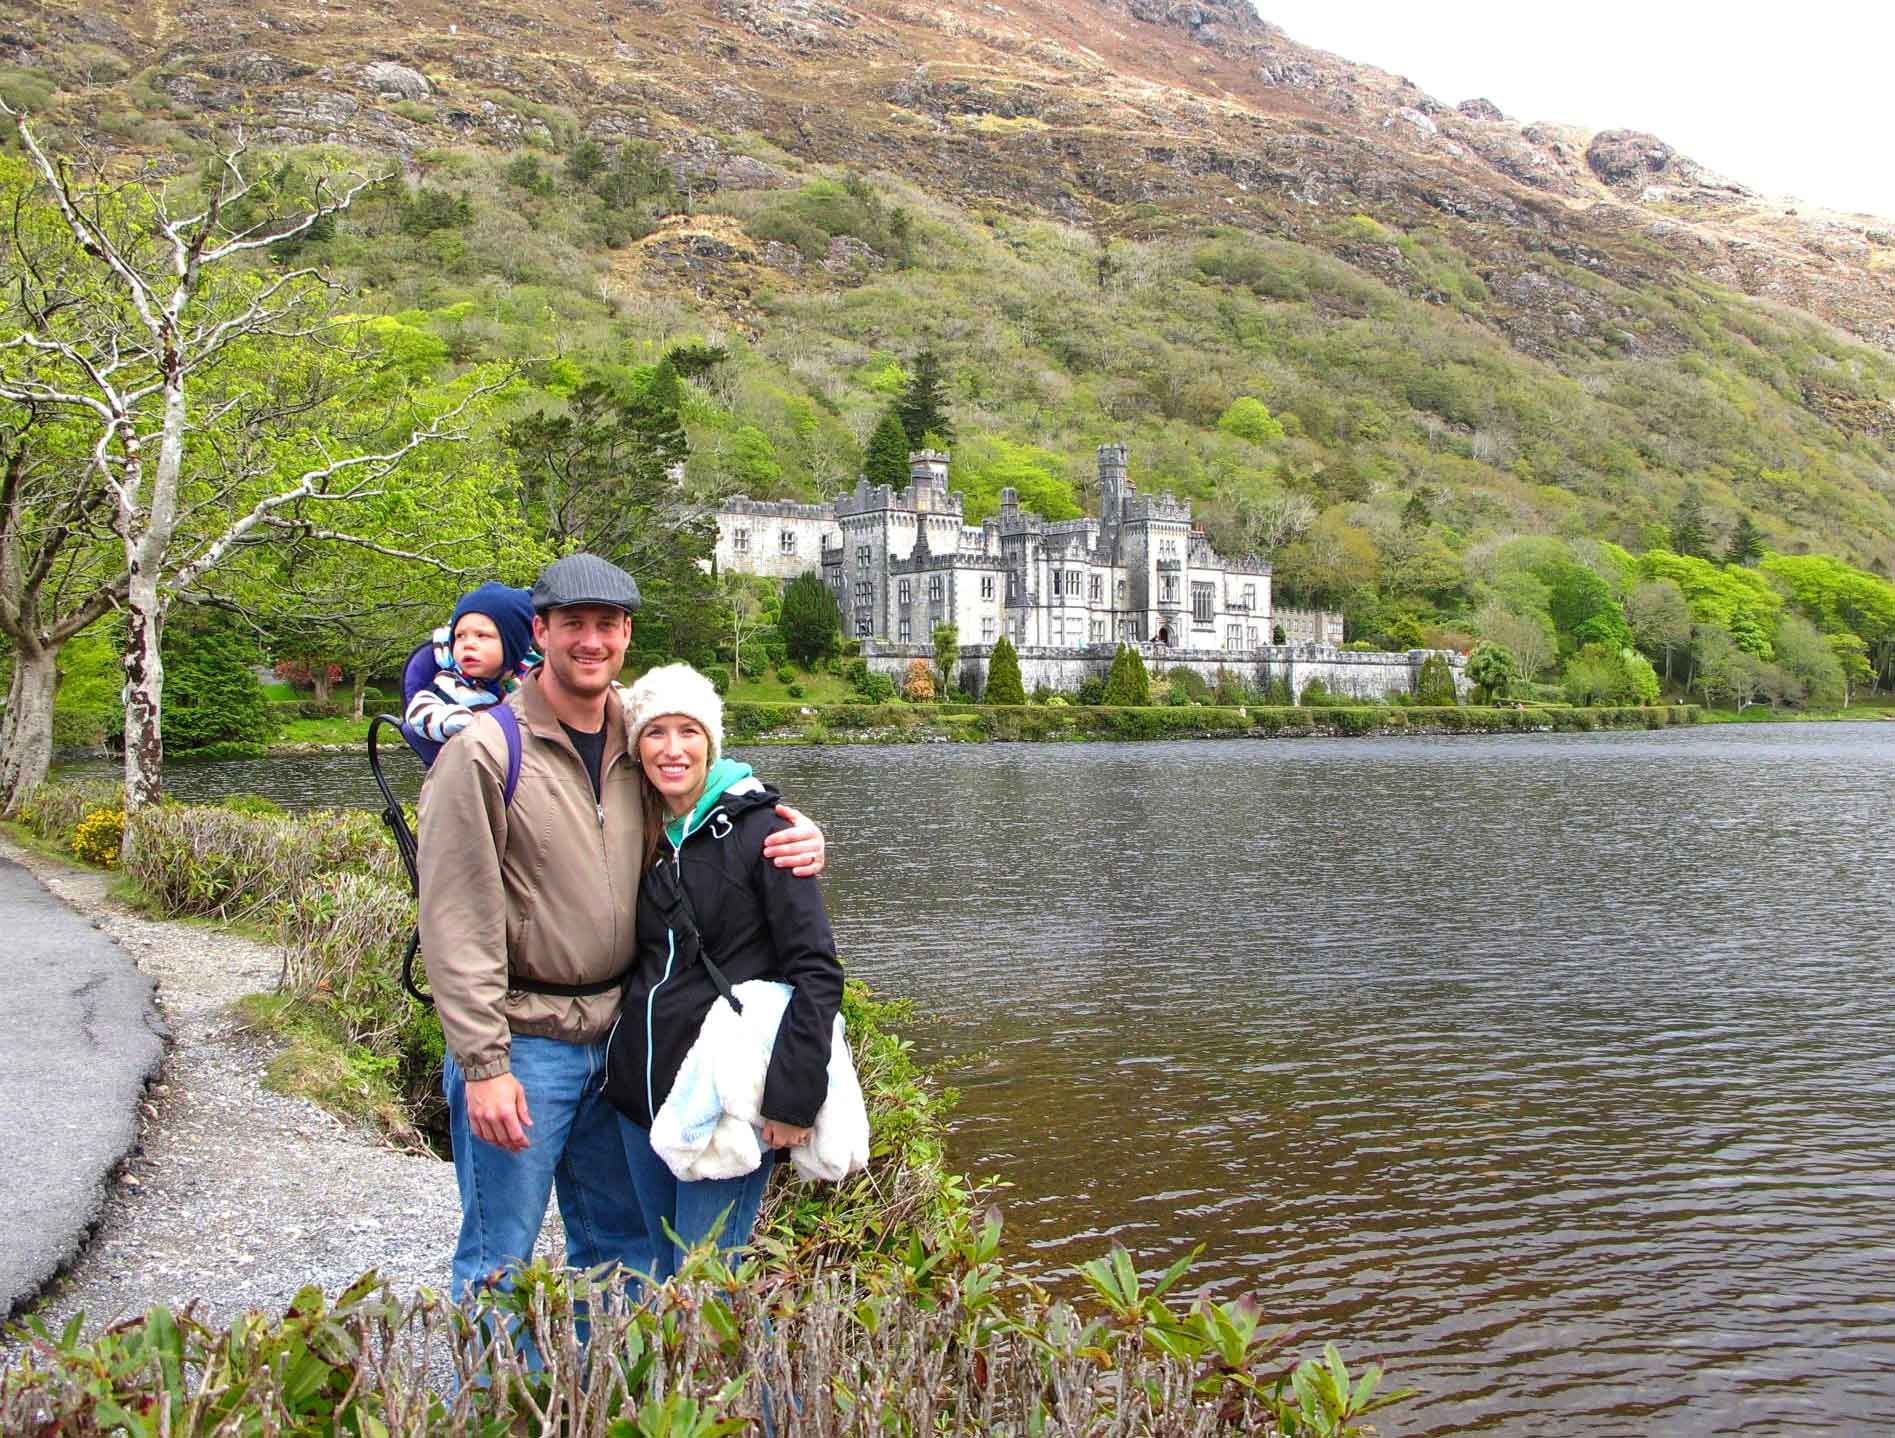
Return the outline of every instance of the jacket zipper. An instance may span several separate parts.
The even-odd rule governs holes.
[[[671,976],[675,957],[675,933],[667,929],[667,959],[665,971],[659,982],[648,992],[646,1015],[646,1074],[648,1121],[654,1124],[656,1107],[653,1068],[653,1014],[656,995]]]

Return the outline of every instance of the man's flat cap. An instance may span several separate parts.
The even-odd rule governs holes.
[[[596,555],[580,553],[557,559],[541,573],[531,593],[531,604],[536,613],[559,607],[594,604],[616,607],[630,613],[640,608],[641,598],[636,581],[621,568]]]

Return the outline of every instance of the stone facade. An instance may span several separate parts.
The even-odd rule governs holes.
[[[823,546],[837,530],[832,506],[736,498],[726,501],[718,513],[718,535],[713,559],[718,570],[755,574],[785,580],[821,567]]]
[[[1261,653],[1282,643],[1334,645],[1343,639],[1340,613],[1274,609],[1268,563],[1222,558],[1194,524],[1189,506],[1169,495],[1142,495],[1127,476],[1127,449],[1117,444],[1098,449],[1100,516],[1054,523],[1020,507],[1014,490],[1003,490],[1000,513],[977,526],[965,523],[963,497],[947,489],[948,456],[934,451],[911,455],[911,483],[901,491],[860,481],[854,490],[820,506],[734,499],[719,509],[718,566],[786,579],[817,566],[836,599],[846,635],[882,644],[926,646],[937,623],[953,623],[964,646],[988,646],[1005,633],[1023,653],[1084,651],[1099,645],[1138,644],[1168,668],[1202,651],[1254,665]]]

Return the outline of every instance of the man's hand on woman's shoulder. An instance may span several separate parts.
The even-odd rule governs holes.
[[[822,830],[798,810],[786,804],[777,804],[775,812],[789,823],[790,827],[774,831],[765,838],[762,854],[779,868],[789,868],[796,877],[814,877],[823,871],[826,861],[826,841]]]

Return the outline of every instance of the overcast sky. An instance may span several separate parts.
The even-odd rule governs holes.
[[[1792,196],[1821,207],[1895,217],[1895,131],[1886,99],[1895,73],[1895,5],[1888,0],[1806,0],[1800,4],[1760,4],[1753,0],[1594,0],[1582,5],[1542,5],[1529,0],[1439,0],[1433,4],[1379,0],[1253,0],[1260,13],[1296,41],[1403,75],[1446,104],[1477,96],[1489,98],[1513,119],[1555,121],[1595,130],[1625,128],[1650,132],[1691,158],[1767,194]]]

